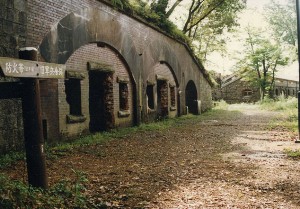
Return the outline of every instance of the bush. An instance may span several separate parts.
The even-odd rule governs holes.
[[[11,180],[2,174],[0,174],[0,208],[11,209],[19,208],[30,209],[34,208],[38,209],[53,208],[90,208],[86,197],[84,193],[85,189],[84,183],[88,180],[83,172],[73,170],[76,176],[74,183],[70,180],[62,180],[51,188],[47,190],[43,190],[38,188],[34,188],[25,184],[20,181],[15,181]]]
[[[272,111],[276,111],[280,114],[282,114],[286,117],[283,121],[282,119],[273,121],[271,125],[272,127],[281,126],[286,128],[291,131],[296,132],[297,132],[298,128],[298,99],[293,97],[285,98],[282,94],[280,97],[275,100],[269,99],[268,98],[264,100],[260,103],[261,108],[264,109]]]
[[[226,101],[222,100],[219,102],[215,102],[215,106],[216,105],[214,109],[218,109],[227,110],[229,106],[229,105]]]
[[[289,110],[294,109],[296,110],[298,106],[298,99],[294,97],[292,97],[286,98],[282,95],[275,100],[269,98],[265,98],[262,102],[259,103],[263,109],[272,110],[276,110],[274,111],[281,110]]]

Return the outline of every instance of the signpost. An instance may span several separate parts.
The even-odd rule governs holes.
[[[17,59],[2,57],[0,57],[0,65],[4,76],[9,77],[30,78],[43,78],[47,79],[48,78],[57,79],[64,78],[65,67],[64,65],[49,63],[42,62],[32,61]]]
[[[0,66],[2,70],[2,74],[7,77],[18,77],[23,85],[22,92],[22,105],[24,129],[24,133],[28,178],[29,185],[46,189],[48,188],[48,181],[46,172],[46,168],[44,146],[43,132],[42,128],[41,109],[39,78],[48,79],[57,79],[64,78],[66,67],[65,65],[32,61],[27,60],[37,60],[37,50],[34,48],[22,48],[19,52],[19,56],[21,59],[8,58],[4,57],[0,58]]]

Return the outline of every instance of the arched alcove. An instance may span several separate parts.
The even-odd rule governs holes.
[[[187,84],[185,90],[185,99],[186,107],[188,107],[188,109],[189,113],[196,114],[198,114],[197,99],[197,89],[195,84],[194,81],[190,80]]]

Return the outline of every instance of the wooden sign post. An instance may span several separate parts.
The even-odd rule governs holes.
[[[24,133],[28,178],[29,185],[46,189],[48,188],[48,180],[46,170],[45,155],[43,133],[42,127],[40,94],[39,79],[37,78],[54,79],[64,78],[66,66],[63,65],[33,61],[26,61],[29,60],[37,60],[37,50],[34,48],[24,48],[19,50],[19,57],[22,59],[4,58],[0,58],[0,66],[5,77],[19,77],[23,85],[22,108],[23,113]]]

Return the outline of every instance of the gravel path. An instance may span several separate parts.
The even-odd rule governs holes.
[[[229,111],[220,111],[216,114],[208,114],[204,117],[195,117],[185,120],[180,120],[172,128],[162,131],[146,131],[128,135],[120,139],[111,140],[102,144],[82,147],[75,150],[56,160],[48,160],[49,179],[52,186],[62,178],[75,178],[73,170],[78,170],[86,173],[88,180],[86,194],[95,207],[101,208],[152,208],[173,209],[220,208],[300,208],[300,162],[288,159],[282,151],[286,148],[300,148],[300,144],[294,143],[295,136],[284,130],[267,130],[268,124],[274,117],[274,113],[260,110],[254,106],[244,106],[242,111],[239,106],[230,106]],[[12,178],[24,178],[24,164],[21,163],[6,171]]]
[[[288,159],[284,153],[284,149],[300,149],[300,144],[293,142],[296,136],[286,131],[266,130],[268,124],[274,117],[274,113],[260,110],[255,106],[243,106],[243,110],[239,105],[234,106],[230,106],[230,110],[240,110],[243,114],[235,120],[215,120],[215,126],[219,123],[226,122],[230,126],[239,123],[239,131],[236,131],[231,140],[231,144],[237,146],[235,150],[224,154],[222,159],[231,163],[241,168],[241,171],[248,167],[246,176],[241,173],[242,178],[238,176],[217,179],[199,178],[187,184],[177,185],[176,189],[163,193],[157,200],[157,205],[152,204],[150,208],[253,208],[300,208],[300,178],[299,174],[300,168],[300,162]],[[220,172],[224,172],[223,167],[219,167]],[[226,131],[233,131],[229,127]],[[216,166],[219,166],[217,161]],[[230,170],[225,172],[231,172]]]

